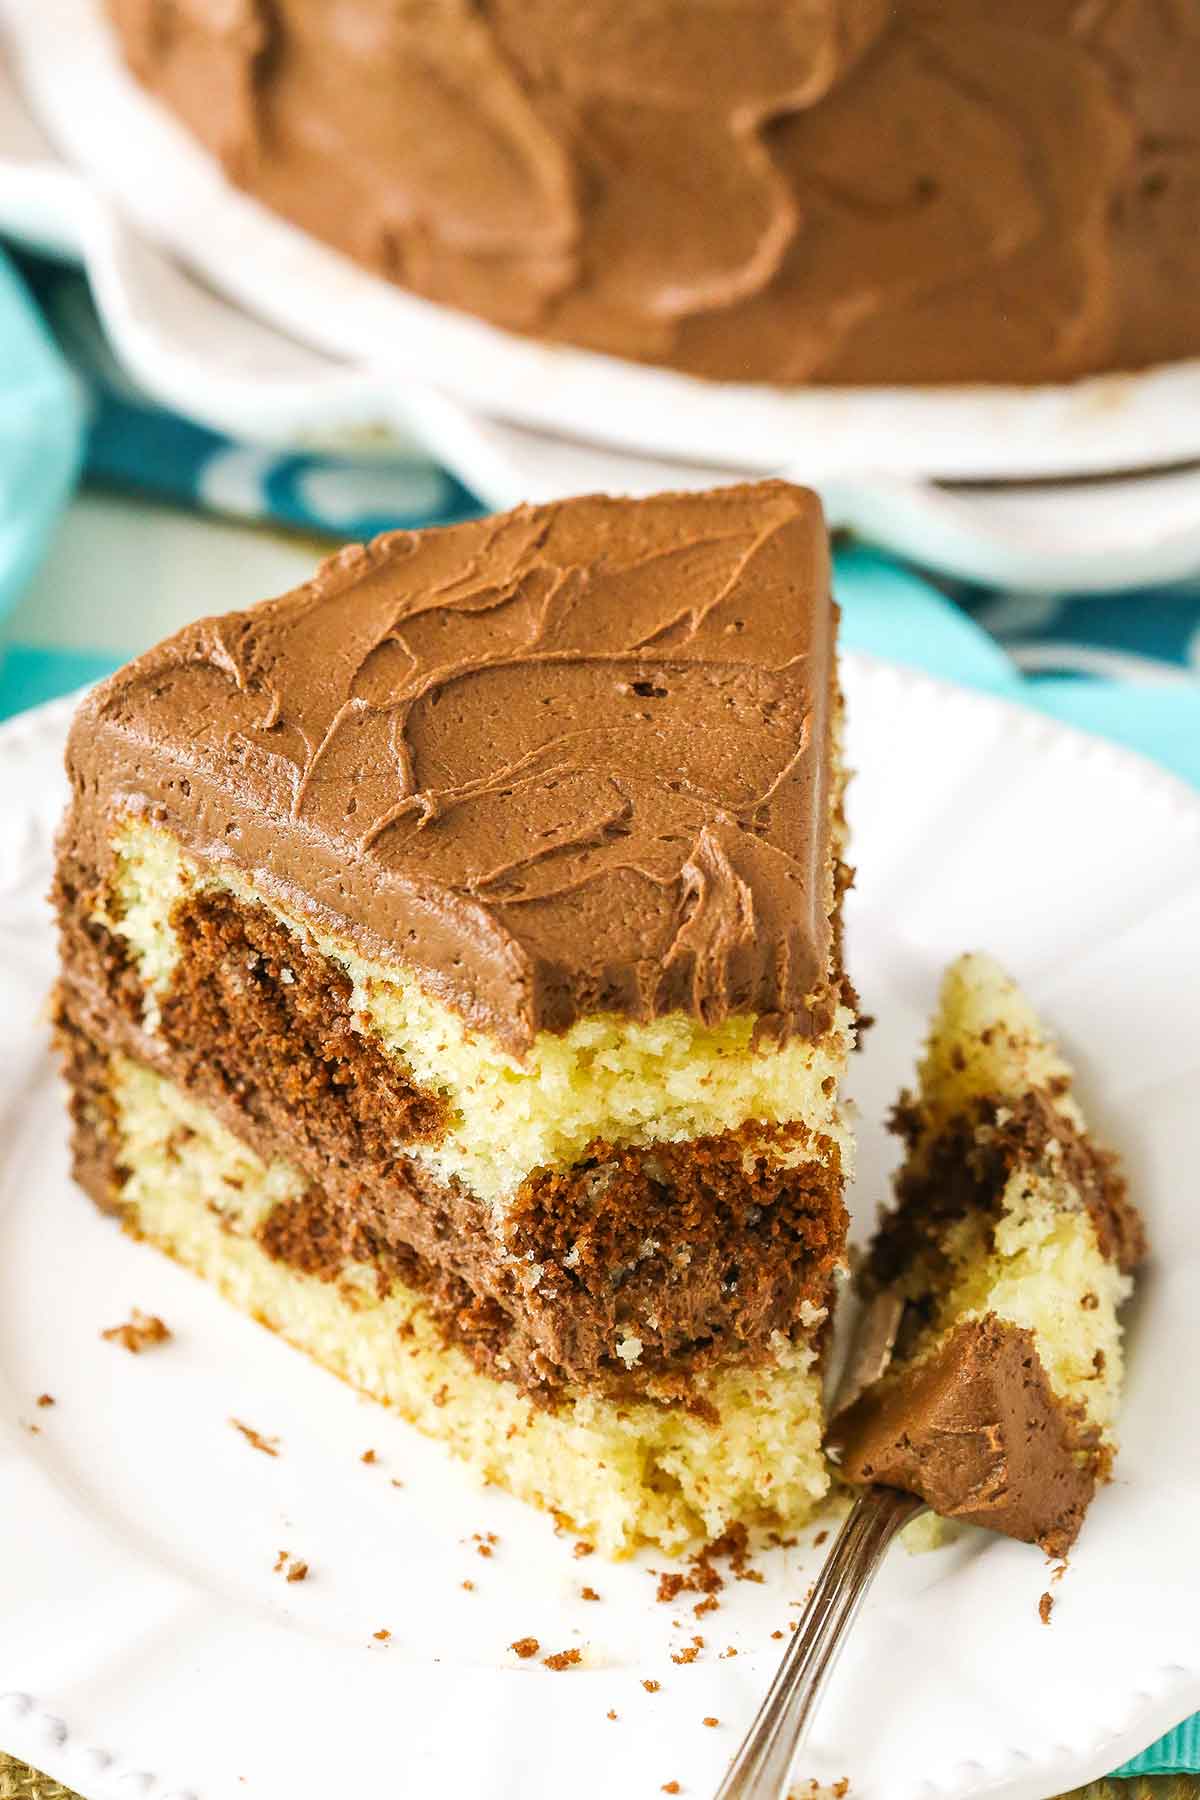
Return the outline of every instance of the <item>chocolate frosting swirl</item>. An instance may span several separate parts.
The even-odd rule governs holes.
[[[926,1358],[890,1371],[833,1421],[828,1438],[845,1481],[858,1485],[880,1484],[919,1494],[939,1516],[976,1524],[1041,1546],[1049,1556],[1065,1556],[1077,1536],[1097,1482],[1106,1476],[1112,1455],[1079,1407],[1058,1398],[1049,1382],[1033,1331],[989,1315],[960,1323]]]
[[[113,812],[130,807],[159,820],[206,859],[227,859],[264,889],[380,954],[412,965],[431,988],[519,1053],[540,1029],[563,1031],[580,1015],[608,1010],[643,1019],[681,1008],[710,1023],[746,1011],[782,1032],[824,1029],[836,1003],[830,741],[834,621],[825,530],[815,495],[769,482],[638,502],[589,497],[438,530],[393,533],[333,556],[303,588],[249,610],[195,623],[119,672],[83,703],[67,756],[81,804],[74,830],[111,833]]]
[[[107,0],[130,66],[255,195],[317,236],[413,291],[516,330],[723,379],[779,382],[1040,381],[1163,361],[1200,352],[1200,10],[1193,0],[711,0]]]

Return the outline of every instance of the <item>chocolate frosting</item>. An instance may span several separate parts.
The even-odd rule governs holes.
[[[1200,11],[1192,0],[712,0],[162,0],[107,0],[129,64],[249,190],[301,226],[410,290],[518,330],[722,379],[843,382],[1060,379],[1200,352]]]
[[[286,906],[415,971],[428,986],[519,1054],[539,1029],[562,1031],[583,1014],[610,1010],[643,1020],[678,1008],[713,1023],[736,1011],[759,1015],[763,1028],[808,1033],[826,1028],[838,999],[830,919],[834,896],[830,748],[834,627],[827,545],[818,499],[806,490],[770,482],[638,502],[589,497],[438,530],[393,533],[329,559],[309,584],[256,608],[192,624],[103,683],[82,705],[71,735],[67,763],[79,800],[67,830],[84,862],[103,868],[116,812],[130,808],[164,824],[204,860],[228,861]]]
[[[833,1421],[828,1440],[844,1479],[854,1484],[880,1484],[919,1494],[939,1516],[971,1522],[1042,1547],[1049,1555],[1064,1556],[1077,1535],[1107,1455],[1079,1407],[1073,1408],[1054,1396],[1030,1331],[990,1315],[958,1325],[926,1359],[890,1372]]]

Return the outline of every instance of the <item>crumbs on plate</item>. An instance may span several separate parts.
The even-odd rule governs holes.
[[[232,1416],[228,1422],[257,1450],[272,1457],[278,1457],[278,1438],[267,1438],[252,1427]]]
[[[144,1350],[168,1341],[172,1334],[162,1319],[156,1315],[144,1313],[134,1306],[129,1320],[119,1325],[103,1330],[100,1334],[103,1340],[117,1343],[132,1354],[139,1354]]]

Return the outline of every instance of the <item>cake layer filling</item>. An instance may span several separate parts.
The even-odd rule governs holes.
[[[385,1271],[361,1242],[338,1247],[338,1270],[300,1265],[279,1255],[287,1214],[313,1196],[304,1174],[281,1158],[264,1158],[230,1132],[220,1118],[172,1083],[122,1056],[108,1056],[77,1033],[68,1035],[65,1060],[73,1098],[76,1176],[100,1203],[120,1213],[127,1226],[211,1281],[235,1304],[362,1390],[397,1409],[430,1435],[443,1439],[483,1477],[561,1515],[609,1554],[624,1554],[645,1540],[674,1551],[719,1534],[735,1522],[793,1528],[809,1516],[828,1488],[821,1446],[820,1315],[796,1338],[777,1334],[753,1363],[714,1363],[695,1372],[688,1405],[670,1404],[627,1389],[618,1397],[568,1384],[547,1404],[534,1404],[511,1380],[494,1380],[480,1343],[437,1281],[426,1287],[419,1257]]]
[[[1101,1250],[1091,1218],[1068,1182],[1024,1165],[1011,1174],[992,1203],[947,1222],[927,1253],[911,1262],[895,1284],[908,1304],[897,1347],[898,1357],[915,1361],[930,1353],[957,1324],[991,1319],[1030,1334],[1052,1392],[1064,1406],[1080,1408],[1099,1429],[1109,1429],[1115,1419],[1123,1370],[1121,1332],[1116,1312],[1131,1291],[1132,1280]]]
[[[427,992],[403,966],[371,963],[306,920],[285,914],[231,869],[202,867],[168,832],[131,818],[118,829],[113,867],[105,878],[78,864],[60,874],[61,908],[72,924],[76,978],[120,988],[126,1008],[176,1052],[193,1046],[227,1064],[232,1082],[252,1080],[281,1095],[304,1130],[305,1108],[324,1099],[322,1068],[345,1101],[346,1125],[356,1133],[343,1152],[376,1161],[402,1151],[442,1182],[461,1181],[480,1199],[502,1208],[534,1170],[575,1165],[598,1143],[617,1146],[679,1143],[720,1135],[753,1120],[766,1125],[801,1125],[848,1173],[851,1141],[836,1092],[852,1039],[853,1015],[843,1005],[831,1030],[814,1039],[760,1035],[752,1015],[735,1015],[714,1026],[680,1012],[646,1023],[606,1014],[580,1020],[563,1034],[538,1033],[526,1058],[518,1061]]]
[[[939,1256],[943,1235],[959,1221],[972,1215],[999,1216],[1010,1175],[1019,1168],[1058,1178],[1072,1208],[1088,1213],[1099,1254],[1123,1269],[1136,1265],[1144,1242],[1140,1220],[1128,1201],[1126,1184],[1114,1155],[1093,1143],[1081,1129],[1075,1109],[1064,1107],[1064,1093],[1033,1089],[1019,1096],[979,1096],[932,1131],[923,1108],[902,1102],[893,1115],[893,1128],[908,1144],[908,1160],[896,1179],[897,1208],[886,1215],[872,1244],[866,1279],[878,1287],[900,1279],[915,1266]]]
[[[685,1144],[620,1147],[598,1144],[572,1169],[535,1171],[525,1179],[501,1220],[460,1182],[440,1183],[421,1164],[398,1154],[368,1168],[344,1153],[335,1118],[330,1140],[294,1126],[286,1105],[259,1096],[249,1076],[234,1088],[203,1042],[184,1057],[105,1005],[93,1012],[68,985],[60,993],[58,1025],[77,1091],[104,1092],[115,1083],[108,1063],[171,1099],[181,1133],[197,1129],[184,1107],[196,1103],[250,1154],[292,1172],[271,1218],[251,1222],[269,1254],[324,1279],[337,1280],[345,1263],[372,1264],[383,1287],[397,1278],[424,1290],[448,1334],[487,1369],[544,1400],[571,1382],[618,1393],[654,1391],[661,1398],[694,1401],[696,1373],[721,1362],[764,1360],[777,1336],[804,1338],[825,1316],[847,1229],[836,1145],[812,1143],[804,1128],[746,1124],[738,1130]],[[223,1215],[237,1215],[236,1199],[220,1193]]]
[[[930,1135],[920,1106],[900,1107],[896,1122],[910,1142],[910,1158],[896,1180],[898,1207],[881,1222],[861,1278],[867,1293],[893,1285],[907,1301],[900,1352],[917,1354],[959,1319],[991,1317],[1034,1332],[1049,1381],[1059,1397],[1084,1405],[1089,1417],[1106,1429],[1115,1415],[1122,1373],[1121,1333],[1115,1314],[1133,1286],[1125,1269],[1142,1230],[1114,1157],[1091,1142],[1048,1093],[1032,1090],[1020,1099],[979,1098]]]

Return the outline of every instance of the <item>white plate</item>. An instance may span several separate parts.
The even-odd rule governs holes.
[[[3,8],[23,81],[45,129],[70,161],[86,171],[157,244],[167,245],[237,303],[318,349],[402,374],[411,388],[431,382],[483,414],[639,453],[743,469],[778,468],[808,480],[869,471],[953,477],[1062,475],[1159,465],[1200,456],[1200,358],[1138,374],[1115,374],[1054,387],[785,388],[710,382],[570,348],[541,345],[407,294],[360,269],[231,188],[214,161],[140,90],[119,61],[98,0],[4,0]]]
[[[698,1628],[685,1605],[657,1606],[646,1566],[579,1563],[546,1518],[472,1482],[444,1453],[232,1311],[201,1283],[123,1236],[68,1183],[63,1116],[38,1017],[53,958],[44,904],[68,707],[59,702],[0,731],[0,1745],[98,1800],[126,1796],[317,1800],[357,1791],[453,1798],[653,1796],[672,1778],[692,1797],[710,1793],[764,1689],[817,1558],[810,1545],[763,1557],[764,1585],[733,1585]],[[853,1800],[1042,1800],[1115,1767],[1200,1704],[1200,1572],[1193,1546],[1200,1485],[1190,1379],[1200,1360],[1192,1171],[1200,1158],[1200,1014],[1194,987],[1200,927],[1200,800],[1146,763],[997,702],[851,657],[847,662],[856,860],[861,871],[849,918],[853,967],[878,1024],[853,1075],[863,1114],[860,1225],[875,1211],[890,1154],[878,1121],[908,1069],[942,963],[965,946],[986,946],[1007,961],[1064,1037],[1097,1120],[1125,1152],[1156,1248],[1137,1301],[1118,1479],[1096,1500],[1046,1630],[1036,1610],[1049,1573],[1038,1551],[977,1533],[936,1554],[892,1557],[856,1631],[798,1773],[852,1781]],[[168,1346],[135,1360],[98,1337],[135,1305],[162,1315],[176,1334]],[[584,1665],[560,1674],[516,1661],[505,1646],[530,1633],[548,1650],[580,1647]],[[277,1460],[256,1453],[227,1423],[232,1415],[281,1440]],[[271,1566],[282,1547],[311,1563],[309,1581],[288,1587]],[[669,1658],[699,1628],[707,1647],[691,1667]],[[478,1557],[471,1533],[498,1533],[494,1557]],[[577,1600],[581,1579],[603,1594],[600,1605]]]

